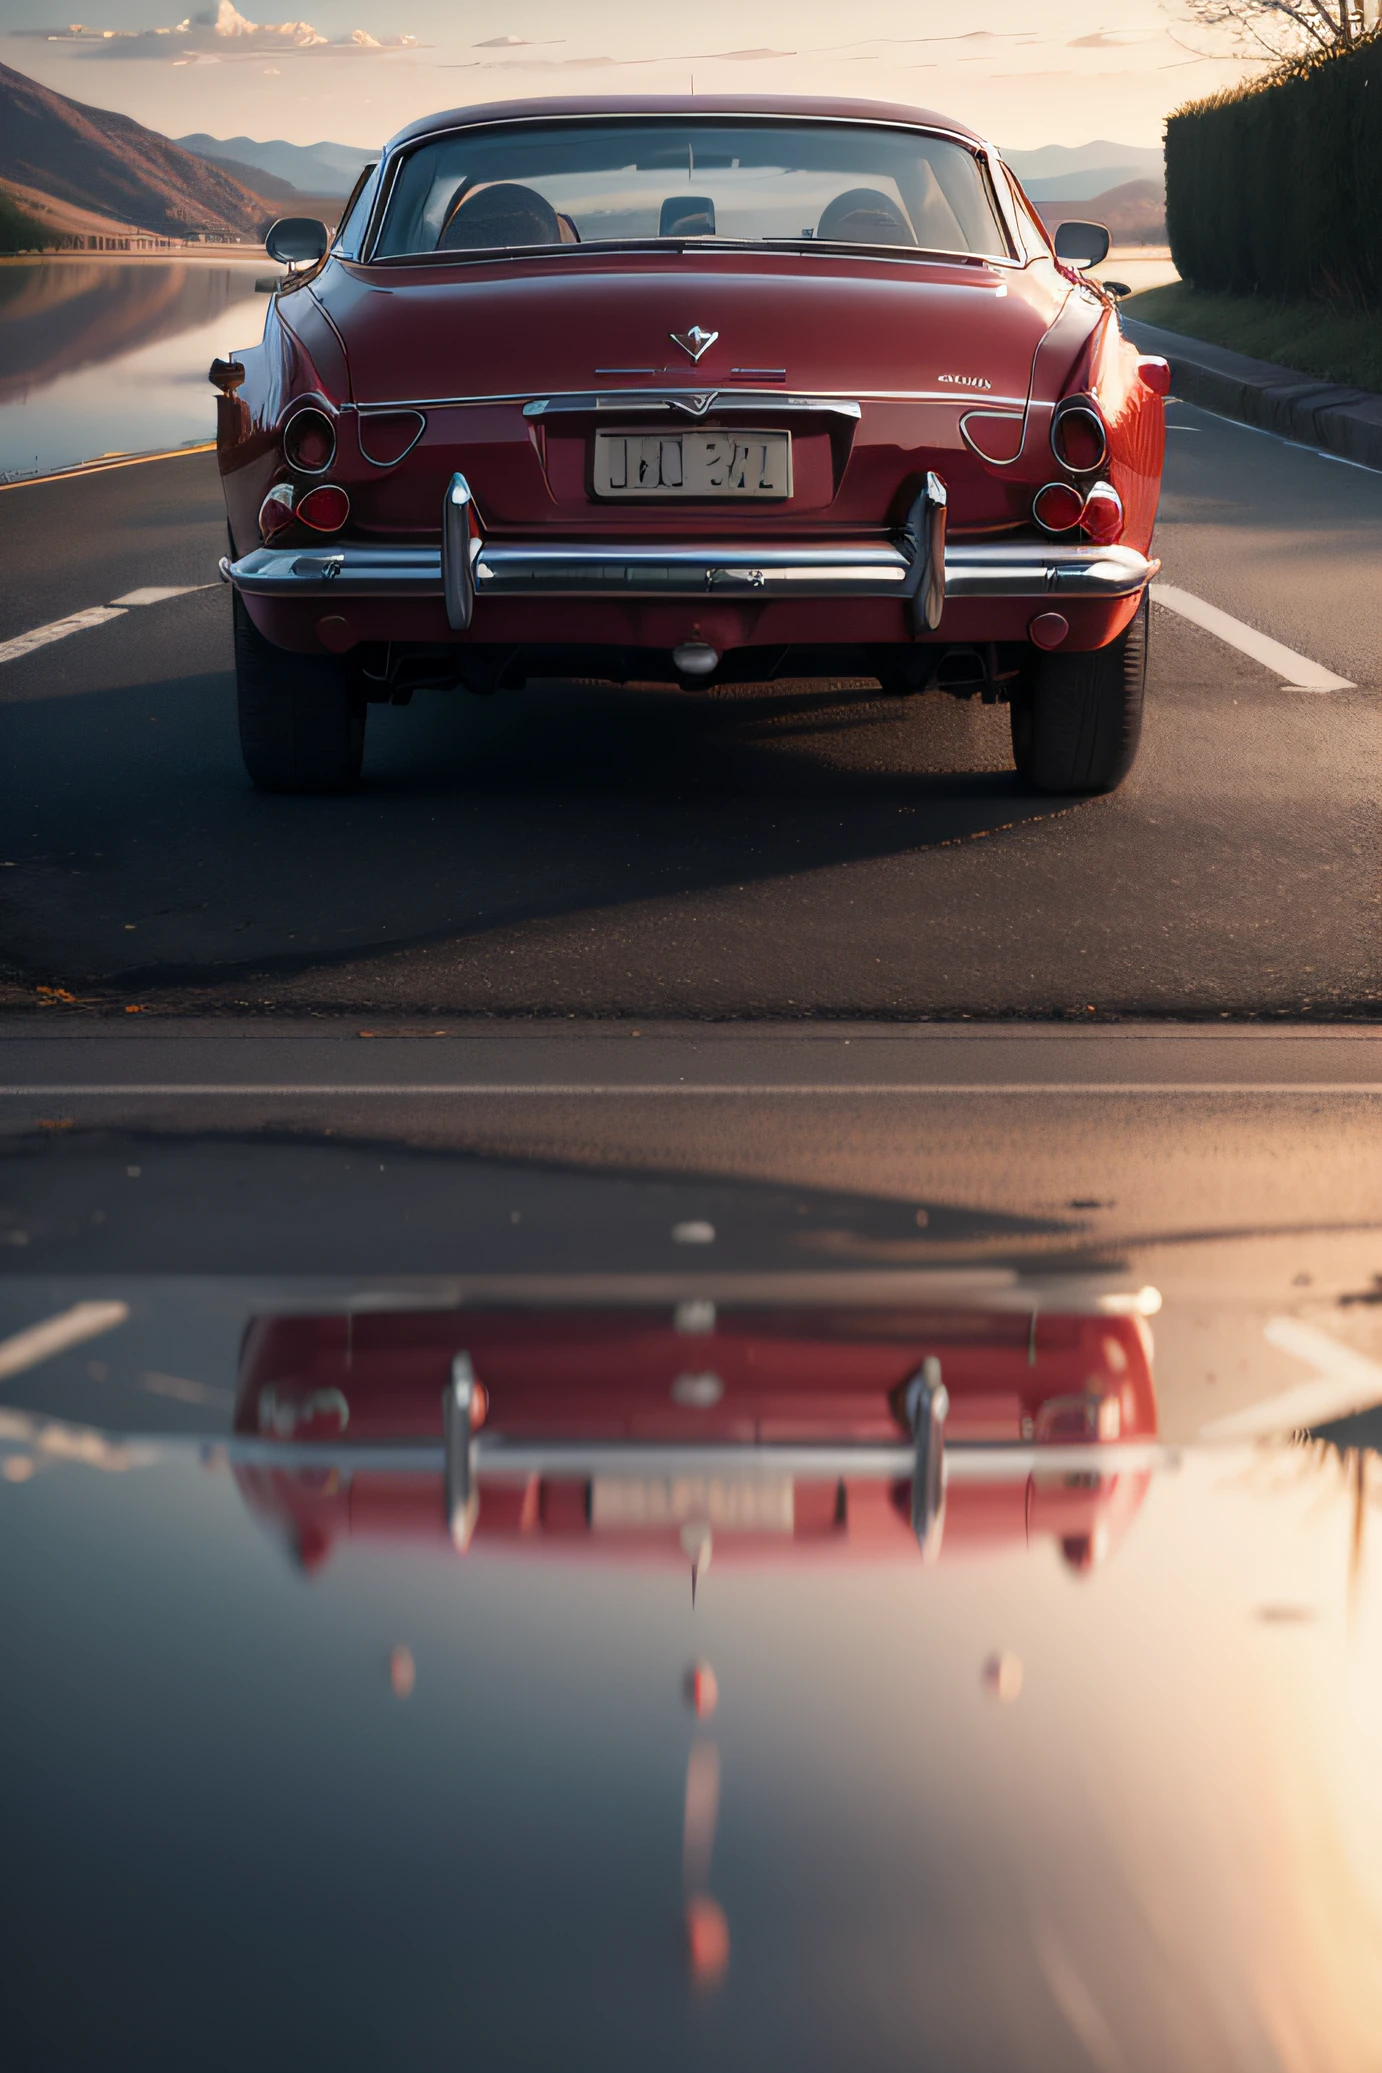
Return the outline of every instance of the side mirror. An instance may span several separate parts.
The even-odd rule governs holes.
[[[321,220],[302,217],[286,217],[273,222],[265,237],[265,246],[270,257],[282,264],[315,263],[326,254],[330,240],[326,226]]]
[[[1092,222],[1072,220],[1059,224],[1054,235],[1054,248],[1057,257],[1083,270],[1101,262],[1107,256],[1111,243],[1110,233],[1105,226]]]

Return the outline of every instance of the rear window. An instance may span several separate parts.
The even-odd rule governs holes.
[[[374,258],[661,240],[893,248],[999,258],[1011,258],[982,158],[959,143],[919,131],[865,125],[718,119],[556,122],[476,128],[424,143],[410,151],[395,177]]]

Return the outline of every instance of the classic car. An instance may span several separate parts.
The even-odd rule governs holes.
[[[415,122],[392,140],[349,200],[334,238],[313,219],[283,219],[267,246],[286,265],[259,346],[212,364],[226,501],[241,739],[251,778],[273,790],[339,790],[359,776],[368,704],[405,702],[421,686],[491,692],[546,676],[684,687],[861,672],[893,695],[933,691],[1008,703],[1017,771],[1038,789],[1111,790],[1132,765],[1141,723],[1167,367],[1123,338],[1113,300],[1083,274],[1109,247],[1101,225],[1063,224],[1052,240],[995,149],[955,120],[905,107],[826,99],[697,97],[523,102],[462,109]]]
[[[1157,1413],[1148,1328],[1140,1314],[947,1310],[922,1306],[754,1308],[695,1303],[621,1310],[496,1308],[261,1317],[250,1324],[242,1351],[232,1456],[241,1493],[309,1573],[321,1567],[339,1540],[402,1541],[474,1557],[531,1553],[690,1564],[693,1580],[710,1562],[908,1559],[1045,1541],[1078,1573],[1096,1567],[1127,1530],[1141,1503],[1156,1451]]]

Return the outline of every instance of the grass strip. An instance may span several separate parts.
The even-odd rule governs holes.
[[[1124,300],[1119,308],[1128,317],[1329,381],[1382,393],[1382,317],[1376,312],[1345,314],[1322,302],[1280,303],[1267,298],[1201,291],[1183,282],[1147,290]]]

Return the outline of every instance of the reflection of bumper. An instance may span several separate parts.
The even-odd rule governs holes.
[[[564,544],[515,546],[486,541],[472,551],[475,603],[494,597],[704,598],[718,596],[760,599],[855,597],[909,599],[915,582],[915,565],[893,544],[797,547],[689,547]],[[1133,595],[1154,575],[1160,564],[1127,547],[1062,546],[1058,543],[945,544],[946,600],[1084,598],[1112,600]],[[444,597],[441,548],[345,543],[335,548],[262,548],[221,566],[223,576],[248,595],[284,599]]]

